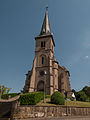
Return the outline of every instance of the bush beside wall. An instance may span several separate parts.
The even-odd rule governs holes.
[[[20,95],[20,99],[18,100],[20,100],[20,104],[23,105],[36,105],[39,101],[43,99],[43,92],[35,92],[31,93],[28,93]]]
[[[2,94],[1,97],[3,99],[8,99],[10,95],[10,98],[17,96],[19,93],[9,93],[7,94]]]
[[[65,104],[65,99],[63,95],[59,92],[54,92],[51,97],[51,102],[52,104],[63,105]]]

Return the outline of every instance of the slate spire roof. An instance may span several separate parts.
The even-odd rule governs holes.
[[[51,34],[50,25],[48,15],[48,7],[47,5],[46,10],[44,19],[41,30],[40,35],[44,35]]]

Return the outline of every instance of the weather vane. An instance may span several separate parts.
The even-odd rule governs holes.
[[[48,11],[48,5],[46,5],[46,11]]]

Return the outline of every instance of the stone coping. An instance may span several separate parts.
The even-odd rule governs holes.
[[[19,99],[20,95],[18,95],[14,97],[7,100],[1,99],[0,100],[1,103],[5,102],[3,103],[7,102],[5,103],[10,102],[11,102],[15,101]]]
[[[90,108],[90,107],[84,107],[72,106],[65,106],[53,105],[52,106],[46,105],[20,105],[20,107],[60,107],[67,108],[65,107],[72,108]]]

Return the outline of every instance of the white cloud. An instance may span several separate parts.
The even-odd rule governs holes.
[[[83,57],[86,59],[87,59],[90,57],[88,56]]]

